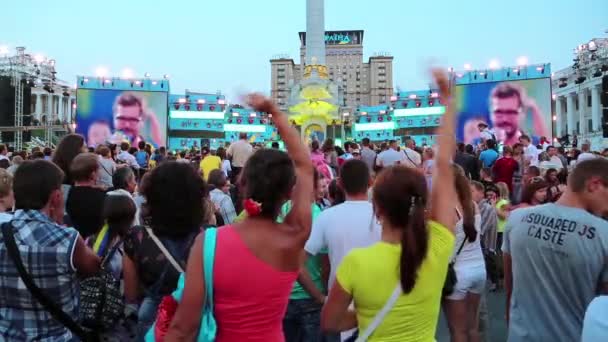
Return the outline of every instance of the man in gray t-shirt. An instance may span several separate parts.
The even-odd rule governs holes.
[[[608,159],[601,162],[590,161],[579,164],[569,179],[569,186],[558,202],[516,210],[510,215],[505,229],[503,242],[505,281],[509,309],[509,341],[580,341],[585,310],[593,298],[600,293],[608,291],[608,222],[590,213],[600,215],[608,211]]]
[[[376,160],[376,152],[371,149],[370,146],[370,139],[365,137],[362,141],[363,148],[361,150],[361,160],[363,160],[368,167],[371,174],[374,172],[374,164]]]

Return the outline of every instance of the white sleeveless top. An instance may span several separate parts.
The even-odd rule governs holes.
[[[485,264],[480,242],[481,214],[475,214],[475,228],[477,232],[477,236],[474,242],[466,241],[460,253],[457,257],[456,254],[466,236],[463,229],[463,221],[462,219],[457,222],[455,230],[456,236],[455,246],[451,260],[453,260],[456,256],[454,267],[455,269],[464,268],[485,267]]]

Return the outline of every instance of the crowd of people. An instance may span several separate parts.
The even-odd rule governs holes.
[[[304,144],[287,118],[271,100],[256,94],[248,97],[250,107],[270,115],[288,151],[251,145],[245,133],[228,146],[172,153],[140,141],[137,146],[107,144],[88,149],[82,135],[66,135],[56,148],[15,152],[0,144],[0,340],[13,341],[204,341],[434,341],[440,312],[445,313],[452,342],[488,340],[487,292],[505,289],[509,341],[603,341],[608,335],[608,159],[592,152],[585,143],[580,152],[550,145],[534,146],[525,134],[513,146],[500,146],[482,125],[481,143],[475,146],[455,142],[455,113],[449,104],[438,129],[436,146],[419,148],[411,138],[401,148],[396,140],[376,145],[366,139],[336,147],[331,139]],[[433,73],[444,103],[449,103],[450,95],[446,76],[438,70]],[[82,320],[92,302],[96,324]],[[91,279],[106,279],[97,291],[86,283]],[[113,292],[119,305],[108,303]],[[103,308],[120,307],[114,315]]]

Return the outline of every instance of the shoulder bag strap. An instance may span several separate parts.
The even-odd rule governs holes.
[[[83,341],[88,341],[91,339],[78,323],[77,323],[67,314],[52,300],[44,294],[42,290],[36,285],[30,274],[26,271],[14,238],[12,227],[10,222],[2,224],[2,234],[8,254],[14,263],[18,271],[20,277],[32,295],[51,315],[55,319],[62,324]]]
[[[455,262],[455,260],[460,253],[464,246],[467,240],[467,237],[465,233],[465,235],[463,241],[458,249],[453,261],[451,262]],[[462,215],[458,209],[459,208],[455,208],[457,215],[459,219],[459,220],[463,219]]]
[[[162,243],[156,236],[153,232],[151,228],[147,227],[145,228],[148,234],[167,259],[176,270],[181,273],[184,273],[184,270],[165,247]]]
[[[367,340],[378,327],[382,322],[385,317],[390,311],[394,306],[396,302],[402,293],[402,289],[399,281],[393,292],[387,301],[384,306],[376,315],[373,320],[370,324],[360,336],[356,340],[356,342],[363,342]]]
[[[123,242],[122,240],[119,240],[109,249],[106,255],[102,261],[101,268],[105,268],[108,262],[111,262],[111,260],[115,254],[119,249],[122,246]]]
[[[467,240],[466,234],[465,236],[462,243],[459,248],[456,254],[456,258],[459,255],[465,244]]]
[[[452,263],[456,262],[456,259],[462,250],[462,247],[463,249],[465,243],[467,243],[467,238],[466,233],[463,240],[462,238],[462,242],[458,248],[458,251],[456,251],[456,255],[454,256],[454,260],[452,260]],[[459,208],[454,208],[456,211],[456,215],[458,215],[458,219],[461,220],[462,220],[462,215],[458,209]]]
[[[107,170],[103,164],[103,162],[99,161],[98,163],[109,176],[111,177],[113,176],[112,173],[111,173]]]
[[[213,308],[213,271],[215,255],[217,236],[217,228],[208,228],[205,232],[203,255],[204,273],[205,287],[206,295],[205,306],[208,306],[209,308]]]
[[[414,162],[410,157],[407,152],[407,150],[403,150],[404,153],[407,159],[416,167],[420,167],[420,165]]]

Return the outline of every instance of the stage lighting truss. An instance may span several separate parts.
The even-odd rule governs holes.
[[[25,47],[17,47],[14,55],[9,54],[8,48],[3,50],[4,53],[0,53],[0,76],[6,76],[11,77],[12,83],[15,89],[14,126],[14,149],[19,150],[23,149],[22,132],[28,128],[23,125],[23,115],[24,87],[28,86],[32,87],[39,83],[44,85],[43,89],[47,90],[50,93],[54,92],[53,86],[57,81],[55,67],[55,60],[46,58],[39,54],[34,55],[25,53]],[[49,136],[52,131],[53,127],[47,124],[47,131],[44,136]],[[49,120],[52,125],[53,120]],[[46,143],[50,143],[48,138]]]

